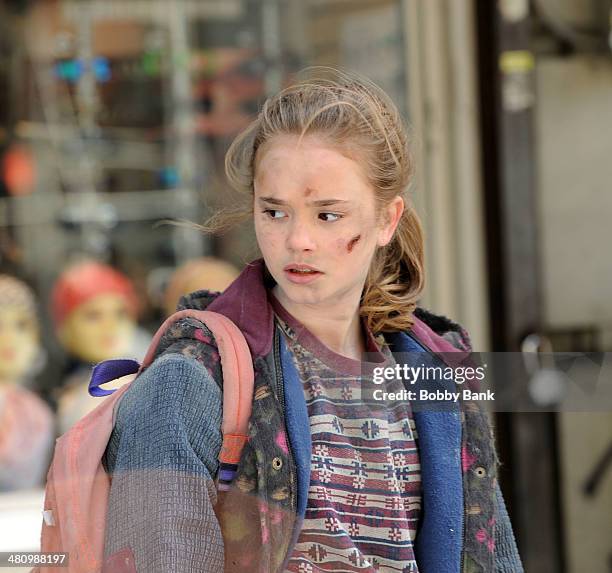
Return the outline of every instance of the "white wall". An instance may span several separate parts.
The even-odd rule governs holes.
[[[538,94],[537,127],[540,180],[539,184],[541,244],[542,248],[545,319],[549,327],[564,327],[594,324],[606,329],[612,329],[612,57],[581,56],[569,59],[541,58],[537,66],[537,84]]]

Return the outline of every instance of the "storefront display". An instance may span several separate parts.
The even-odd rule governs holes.
[[[26,275],[40,298],[40,336],[49,360],[32,383],[58,412],[60,433],[90,408],[86,387],[91,364],[114,354],[138,358],[163,316],[173,311],[180,295],[204,288],[222,291],[246,262],[258,256],[252,227],[243,226],[217,237],[208,237],[193,226],[164,224],[169,221],[203,222],[213,208],[233,205],[237,199],[229,192],[224,173],[224,157],[231,139],[255,116],[266,96],[284,86],[297,71],[311,64],[347,66],[379,80],[396,99],[400,109],[406,110],[402,4],[399,0],[300,0],[260,2],[245,0],[217,0],[122,3],[107,0],[7,3],[0,5],[0,241],[0,273]],[[76,260],[95,260],[122,272],[138,293],[140,322],[117,293],[105,294],[99,279],[93,279],[99,295],[87,301],[57,293],[67,265]],[[123,332],[115,340],[99,335],[106,315]],[[150,277],[163,269],[156,293],[150,292]]]
[[[363,72],[379,82],[406,110],[402,3],[396,0],[253,2],[242,0],[206,0],[198,3],[144,2],[137,7],[114,2],[34,1],[13,12],[6,8],[0,26],[7,29],[0,44],[0,82],[4,112],[0,118],[0,272],[18,271],[30,277],[41,298],[48,301],[59,269],[75,258],[91,257],[123,269],[142,291],[142,320],[149,330],[155,329],[168,304],[148,300],[146,278],[158,268],[171,269],[208,255],[240,266],[257,256],[252,228],[245,225],[213,239],[188,226],[158,224],[167,220],[201,223],[212,208],[234,204],[223,174],[225,152],[234,135],[252,120],[265,96],[288,82],[295,72],[310,64],[339,65]],[[49,394],[63,383],[57,373],[64,370],[66,344],[48,346],[51,367],[42,372],[40,386]],[[42,321],[46,340],[52,340],[51,320]]]

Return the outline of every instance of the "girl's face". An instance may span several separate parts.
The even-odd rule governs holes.
[[[39,334],[35,316],[29,310],[16,306],[0,306],[0,383],[5,382],[16,383],[21,381],[31,367],[39,349]]]
[[[257,240],[268,270],[277,282],[281,303],[324,306],[339,310],[347,300],[359,300],[375,250],[390,241],[403,210],[403,200],[397,196],[384,211],[383,221],[377,220],[374,192],[359,164],[314,136],[305,137],[299,145],[297,136],[282,135],[268,142],[257,161],[254,185],[254,215]],[[296,266],[305,265],[316,272],[302,273],[291,269]]]

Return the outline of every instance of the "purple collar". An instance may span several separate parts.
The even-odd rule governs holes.
[[[231,319],[240,329],[243,333],[254,358],[267,355],[272,348],[273,332],[273,311],[268,302],[267,293],[264,281],[264,259],[258,259],[248,264],[237,278],[231,283],[229,287],[208,306],[207,310],[221,313]]]
[[[274,327],[273,310],[268,300],[264,277],[265,264],[262,257],[248,264],[231,285],[208,306],[207,310],[221,313],[231,319],[242,331],[254,357],[267,355],[272,349]],[[423,321],[414,316],[414,323],[409,333],[417,340],[435,353],[457,352],[458,349],[435,332]]]

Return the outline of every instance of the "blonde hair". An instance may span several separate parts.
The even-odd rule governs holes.
[[[413,324],[412,314],[424,286],[424,242],[421,222],[407,196],[407,189],[414,173],[414,164],[406,132],[399,111],[384,91],[372,82],[356,74],[343,72],[329,68],[310,68],[304,72],[307,77],[268,99],[256,119],[232,143],[225,157],[226,175],[232,187],[250,201],[246,206],[213,215],[202,228],[208,231],[216,231],[253,216],[253,184],[259,153],[267,142],[279,135],[317,136],[349,156],[358,158],[375,193],[378,217],[384,207],[397,196],[403,197],[405,207],[393,238],[388,245],[378,248],[373,258],[361,298],[360,313],[373,333],[408,330]]]

